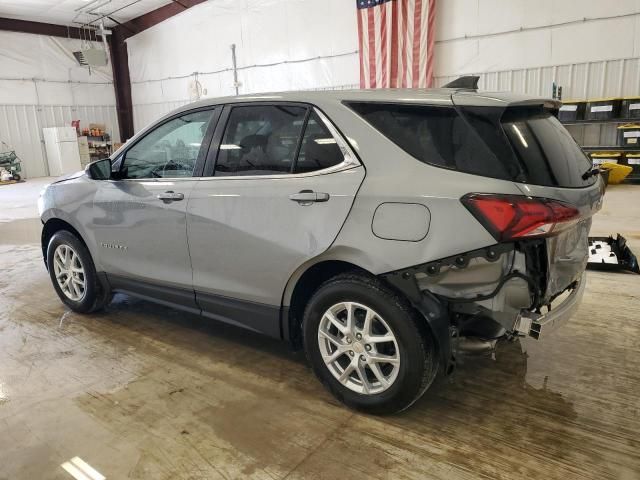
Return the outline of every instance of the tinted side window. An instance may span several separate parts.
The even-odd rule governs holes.
[[[242,106],[233,108],[229,117],[221,143],[215,167],[215,176],[246,175],[267,175],[291,173],[307,110],[303,107],[280,105],[272,106]]]
[[[595,182],[595,177],[583,178],[583,174],[591,169],[591,162],[576,143],[569,133],[554,116],[547,112],[532,113],[524,110],[508,112],[502,117],[502,123],[504,130],[517,157],[527,173],[528,182],[540,185],[574,187],[588,186]]]
[[[590,167],[590,163],[568,132],[543,105],[520,107],[447,107],[370,103],[350,103],[351,107],[376,129],[412,156],[425,163],[482,176],[546,186],[583,187],[595,182],[594,176],[583,180],[582,176]]]
[[[202,142],[213,114],[213,110],[207,110],[188,114],[171,120],[159,126],[150,132],[126,152],[121,169],[124,178],[132,179],[147,178],[180,177],[191,177],[193,173]]]
[[[458,114],[454,108],[391,104],[361,103],[354,103],[349,105],[374,127],[408,153],[422,162],[457,170],[500,178],[508,178],[509,174],[505,166]]]
[[[310,172],[327,168],[340,164],[344,161],[344,155],[331,133],[315,112],[312,112],[308,120],[298,158],[296,163],[295,172],[300,173]]]

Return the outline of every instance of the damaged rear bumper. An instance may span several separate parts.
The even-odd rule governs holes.
[[[538,339],[545,337],[568,321],[576,311],[582,299],[586,285],[586,272],[582,276],[576,283],[568,296],[561,301],[556,305],[552,305],[550,310],[544,314],[540,314],[528,311],[523,311],[518,318],[516,323],[515,330],[518,334],[532,337]]]
[[[445,366],[454,363],[456,354],[451,344],[452,337],[478,337],[486,340],[499,338],[504,335],[524,335],[537,339],[545,336],[570,319],[582,299],[586,282],[584,267],[587,259],[580,253],[572,256],[565,253],[568,240],[555,238],[550,246],[547,240],[500,244],[427,263],[380,275],[380,277],[404,294],[427,321],[438,344]],[[552,266],[547,256],[548,250],[554,253]]]

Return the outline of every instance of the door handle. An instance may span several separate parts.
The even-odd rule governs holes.
[[[329,200],[330,196],[328,193],[320,192],[315,192],[311,190],[303,190],[298,193],[293,194],[289,195],[289,199],[297,202],[301,205],[309,205],[315,202],[325,202]]]
[[[178,193],[171,191],[167,191],[157,195],[158,199],[164,201],[162,202],[168,203],[174,201],[179,201],[184,199],[184,194],[182,193]]]

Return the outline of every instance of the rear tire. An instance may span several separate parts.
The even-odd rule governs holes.
[[[373,414],[390,414],[406,409],[422,396],[436,377],[439,362],[434,342],[424,319],[419,317],[406,300],[374,277],[356,273],[348,273],[332,278],[320,286],[307,305],[303,320],[303,330],[306,355],[315,373],[328,390],[339,400],[351,408]]]
[[[79,313],[90,313],[101,309],[111,301],[111,292],[103,287],[99,280],[91,255],[85,245],[72,233],[64,229],[55,233],[50,240],[47,249],[47,265],[50,277],[55,290],[62,302],[72,310]]]

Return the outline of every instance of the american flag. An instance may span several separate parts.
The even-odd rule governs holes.
[[[360,62],[360,88],[426,88],[431,86],[433,74],[433,60],[435,0],[356,0],[357,6]]]

